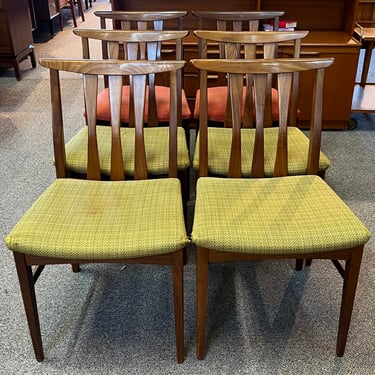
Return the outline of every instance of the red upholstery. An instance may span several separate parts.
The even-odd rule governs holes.
[[[227,86],[220,86],[218,87],[214,87],[208,88],[208,121],[220,122],[224,122],[225,116],[226,107],[227,99]],[[273,88],[272,91],[272,121],[278,121],[278,94],[277,90]],[[194,111],[194,118],[197,119],[199,118],[200,92],[200,90],[197,90],[195,106]],[[242,115],[243,116],[244,112],[246,93],[246,87],[243,88]]]
[[[168,122],[170,114],[170,106],[169,101],[170,95],[170,91],[169,87],[161,86],[156,86],[155,90],[158,118],[159,122]],[[98,96],[97,103],[97,120],[110,121],[108,88],[104,88]],[[121,112],[121,122],[125,123],[129,122],[129,86],[123,86]],[[191,113],[184,91],[182,97],[182,120],[191,118]],[[146,103],[144,119],[147,123],[148,115],[147,99],[148,93],[148,89],[146,92]]]

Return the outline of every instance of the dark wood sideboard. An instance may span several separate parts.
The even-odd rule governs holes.
[[[17,80],[21,80],[21,73],[19,67],[19,62],[30,56],[32,67],[36,68],[36,62],[34,53],[32,31],[32,26],[28,2],[27,0],[0,0],[0,62],[4,62],[13,66]]]
[[[298,21],[297,29],[310,31],[308,36],[302,42],[301,56],[308,57],[314,56],[321,57],[331,56],[335,58],[335,62],[333,66],[327,69],[325,77],[323,118],[323,125],[324,129],[348,128],[350,121],[352,98],[354,88],[360,48],[360,43],[352,38],[358,4],[358,0],[333,0],[317,1],[295,0],[237,0],[233,1],[223,0],[182,0],[178,1],[166,0],[111,0],[113,10],[190,10],[224,10],[237,11],[264,10],[285,11],[284,19],[294,19]],[[310,118],[311,97],[304,88],[310,86],[312,75],[302,73],[300,81],[300,91],[299,106],[301,113],[299,125],[305,128]],[[189,64],[184,71],[184,86],[190,101],[194,100],[195,91],[199,82],[196,72]],[[197,56],[196,40],[191,36],[186,39],[184,50],[186,62]],[[190,13],[184,21],[184,28],[191,30],[197,28],[197,21]],[[279,48],[281,56],[286,57],[290,55],[291,50],[287,44]]]

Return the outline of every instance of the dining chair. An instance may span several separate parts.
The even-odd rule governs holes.
[[[262,58],[266,59],[278,57],[278,47],[280,43],[286,43],[292,46],[294,58],[300,57],[301,41],[308,33],[308,31],[273,32],[257,31],[233,31],[195,30],[194,35],[198,38],[199,52],[199,58],[214,58],[229,59],[246,58],[244,59]],[[225,75],[218,73],[210,76],[210,86],[208,90],[208,119],[212,125],[218,124],[225,127],[231,127],[230,103],[228,99],[228,95],[227,80]],[[264,116],[264,121],[267,126],[271,126],[278,121],[278,113],[277,98],[278,92],[274,82],[272,82],[272,75],[268,75],[268,80],[266,102],[266,110]],[[243,96],[243,107],[242,111],[244,120],[244,126],[248,127],[252,127],[255,120],[253,115],[252,94],[252,84],[250,76],[242,88]],[[293,87],[293,94],[291,97],[291,107],[289,125],[297,125],[298,109],[297,108],[299,77],[297,72],[294,76]],[[200,113],[200,90],[198,89],[196,94],[196,98],[194,112],[194,119],[199,119]],[[246,108],[244,103],[248,103]]]
[[[207,126],[207,79],[200,79],[202,98],[200,106],[199,175],[197,183],[195,212],[191,238],[197,252],[197,357],[202,360],[205,356],[206,324],[209,272],[210,263],[267,259],[331,259],[344,280],[336,350],[337,356],[343,356],[347,339],[364,245],[369,239],[370,233],[349,208],[318,174],[320,155],[324,70],[333,64],[333,58],[301,58],[297,59],[239,60],[203,59],[192,60],[192,64],[203,72],[214,71],[227,74],[232,111],[232,129],[224,129],[229,132],[230,144],[227,150],[227,177],[209,177],[209,165],[211,157],[209,137],[211,128]],[[293,152],[290,147],[288,134],[292,128],[288,126],[289,102],[294,72],[310,71],[316,76],[311,89],[313,93],[309,146],[305,150],[307,157],[307,175],[289,176],[289,162]],[[267,83],[267,75],[272,73],[277,76],[278,87],[279,121],[276,138],[276,157],[272,159],[273,178],[267,178],[268,162],[266,136],[270,128],[264,128],[263,116]],[[241,129],[241,95],[244,76],[253,75],[256,118],[255,132],[250,129]],[[251,162],[245,162],[249,152],[248,142],[252,144]]]
[[[192,11],[193,16],[197,17],[198,21],[197,26],[197,30],[235,31],[239,32],[244,31],[261,32],[263,23],[272,23],[274,32],[279,30],[279,20],[285,13],[281,11],[249,11],[245,12],[225,11]],[[230,108],[227,101],[228,97],[227,92],[225,76],[220,74],[215,78],[211,77],[210,84],[208,105],[209,107],[208,118],[212,125],[226,126],[230,126]],[[199,58],[227,58],[231,58],[225,48],[223,42],[219,42],[213,45],[214,41],[210,41],[210,44],[206,43],[202,38],[198,38],[198,54]],[[277,118],[277,108],[275,95],[277,95],[276,90],[272,90],[273,106],[273,114],[271,111],[271,93],[269,99],[267,96],[267,105],[270,108],[266,118],[268,125],[271,126],[272,120]],[[197,122],[199,118],[199,105],[200,95],[198,88],[193,115],[194,122]],[[277,39],[274,40],[275,46],[267,55],[268,57],[272,52],[272,58],[278,58]],[[294,57],[298,57],[300,46],[299,41],[294,44]],[[259,57],[265,57],[264,54],[254,49],[252,55]],[[240,48],[230,53],[232,54],[241,54]],[[246,95],[246,90],[244,87],[244,98]]]
[[[160,31],[165,30],[172,30],[183,31],[183,20],[188,11],[96,11],[94,13],[100,20],[100,29],[106,29],[110,28],[114,29],[143,31],[150,30]],[[159,83],[150,84],[151,90],[155,84],[155,107],[157,110],[160,122],[168,121],[169,111],[168,99],[169,95],[167,85],[161,79]],[[164,46],[159,45],[156,54],[152,59],[170,59],[182,60],[184,59],[182,38],[175,41],[164,42]],[[186,130],[188,129],[192,115],[185,92],[183,89],[182,76],[182,72],[179,72],[178,78],[179,92],[179,102],[181,106],[181,122]],[[105,89],[98,93],[98,119],[104,123],[109,122],[108,97],[108,91]],[[106,46],[106,41],[102,41],[102,55],[104,59],[108,58],[108,50]],[[122,123],[127,124],[129,120],[126,114],[122,114],[121,119]],[[126,94],[123,99],[126,100]]]
[[[182,43],[182,39],[187,35],[187,31],[140,31],[89,29],[76,29],[72,32],[82,38],[83,58],[90,58],[90,42],[95,41],[105,42],[108,53],[108,59],[118,59],[120,48],[123,48],[126,61],[138,60],[149,61],[161,61],[157,59],[162,42],[174,42],[178,44]],[[149,172],[154,178],[168,175],[168,126],[171,108],[170,95],[170,87],[155,86],[155,82],[162,73],[148,75],[147,79],[145,112],[143,118],[147,126],[144,130],[145,134],[145,143]],[[181,100],[180,77],[181,71],[177,71],[177,95],[178,153],[177,157],[178,167],[178,176],[182,183],[185,212],[187,203],[189,199],[189,174],[190,160],[187,142],[188,138],[181,122]],[[67,145],[66,150],[67,168],[77,176],[81,174],[85,175],[87,160],[86,129],[84,128],[73,137]],[[135,109],[134,105],[136,98],[130,79],[122,87],[122,96],[120,118],[122,124],[125,118],[129,127],[122,127],[121,131],[124,145],[132,142],[135,120]],[[99,121],[103,126],[98,127],[98,136],[101,147],[100,155],[101,165],[101,172],[103,176],[109,176],[110,154],[110,133],[106,126]],[[134,164],[130,162],[123,165],[128,175],[134,176],[135,170]],[[104,103],[98,100],[96,116],[102,118],[98,108]],[[159,99],[161,106],[157,106],[159,89],[164,93]],[[106,98],[109,107],[109,89],[105,88]],[[110,112],[109,121],[112,115]]]
[[[40,59],[40,65],[50,70],[53,140],[57,174],[57,178],[40,196],[17,223],[5,239],[6,244],[13,253],[36,360],[43,361],[44,355],[37,306],[37,299],[34,285],[46,265],[73,264],[78,271],[78,264],[91,263],[139,263],[171,266],[173,285],[173,294],[177,355],[177,361],[181,363],[184,359],[183,276],[183,254],[188,241],[185,228],[180,182],[177,178],[177,72],[185,65],[184,61],[159,62],[155,61],[81,60]],[[161,179],[149,179],[143,116],[147,74],[169,71],[171,103],[169,127],[169,160],[168,177]],[[61,71],[82,74],[88,124],[84,131],[87,145],[87,180],[69,178],[65,149],[62,99],[64,98],[59,79]],[[106,127],[111,144],[109,162],[110,180],[101,180],[100,152],[101,147],[99,134],[103,131],[96,123],[96,98],[98,86],[98,77],[104,74],[109,76],[109,93],[111,109],[111,127]],[[135,101],[135,127],[132,133],[132,142],[125,141],[120,130],[120,110],[122,79],[125,74],[132,78]],[[128,179],[124,165],[134,164],[134,178]]]

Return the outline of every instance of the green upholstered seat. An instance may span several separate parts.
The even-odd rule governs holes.
[[[6,245],[13,251],[38,256],[57,258],[91,260],[135,258],[170,253],[181,249],[189,242],[186,234],[183,214],[180,183],[178,179],[168,178],[164,179],[129,181],[92,181],[73,179],[56,179],[39,198],[16,225],[6,238]]]
[[[285,254],[305,254],[347,249],[366,243],[370,237],[369,231],[328,185],[319,176],[292,176],[267,179],[235,179],[202,177],[198,181],[192,240],[198,246],[219,251],[256,254],[270,254],[274,255]]]
[[[226,176],[228,171],[229,163],[228,155],[230,154],[232,137],[232,132],[231,128],[218,128],[210,127],[208,130],[208,166],[210,174],[222,176]],[[289,175],[298,175],[305,174],[307,170],[308,160],[307,158],[309,146],[309,140],[301,130],[295,127],[288,127],[288,171]],[[241,160],[241,169],[244,177],[249,177],[251,169],[254,143],[255,129],[241,129],[241,145],[242,149]],[[273,175],[278,137],[279,128],[264,128],[265,147],[265,176],[269,177]],[[321,151],[320,156],[319,171],[323,172],[329,167],[330,163],[329,159]],[[199,164],[199,147],[196,147],[193,162],[194,168],[198,170]],[[197,144],[199,144],[199,135],[198,133]]]
[[[148,171],[150,175],[163,175],[168,174],[168,169],[169,153],[168,149],[169,127],[150,127],[144,129],[146,155]],[[67,168],[75,172],[85,173],[87,169],[87,126],[79,132],[67,143],[66,148]],[[104,175],[110,175],[111,136],[111,128],[106,126],[97,126],[98,146],[101,170]],[[127,175],[134,176],[134,128],[121,128],[121,140],[123,152],[124,168]],[[177,150],[178,148],[178,170],[186,170],[190,165],[188,150],[184,129],[178,126]]]

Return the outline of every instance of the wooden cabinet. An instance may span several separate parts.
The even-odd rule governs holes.
[[[55,17],[60,17],[60,11],[59,0],[33,0],[34,6],[35,16],[38,23],[43,22],[48,22],[50,30],[51,35],[54,36],[54,30],[53,21]],[[62,30],[61,18],[59,21],[60,26],[60,30]]]
[[[359,21],[375,21],[375,1],[373,0],[359,0],[357,10],[356,20]]]
[[[0,0],[0,61],[10,63],[14,68],[16,77],[19,81],[21,78],[19,67],[19,62],[28,57],[30,57],[33,69],[36,65],[33,46],[32,29],[29,7],[27,0]]]
[[[325,77],[323,123],[323,128],[347,128],[350,120],[351,104],[360,49],[360,43],[352,38],[358,4],[358,0],[330,0],[318,1],[296,0],[236,0],[229,2],[225,0],[182,0],[178,2],[169,0],[137,0],[111,0],[113,10],[119,10],[220,10],[241,11],[258,10],[276,10],[285,12],[284,19],[297,19],[299,30],[309,30],[309,36],[302,41],[301,56],[310,56],[335,57],[335,64],[327,69]],[[301,110],[300,126],[304,127],[309,120],[311,97],[307,95],[304,89],[311,81],[311,75],[301,73],[299,106]],[[199,82],[195,71],[188,65],[185,70],[185,76],[184,83],[187,94],[192,100]],[[191,36],[186,41],[184,50],[186,62],[197,56],[196,41]],[[184,28],[191,30],[197,28],[197,21],[190,13],[184,21]],[[288,45],[279,49],[282,56],[288,56]]]

